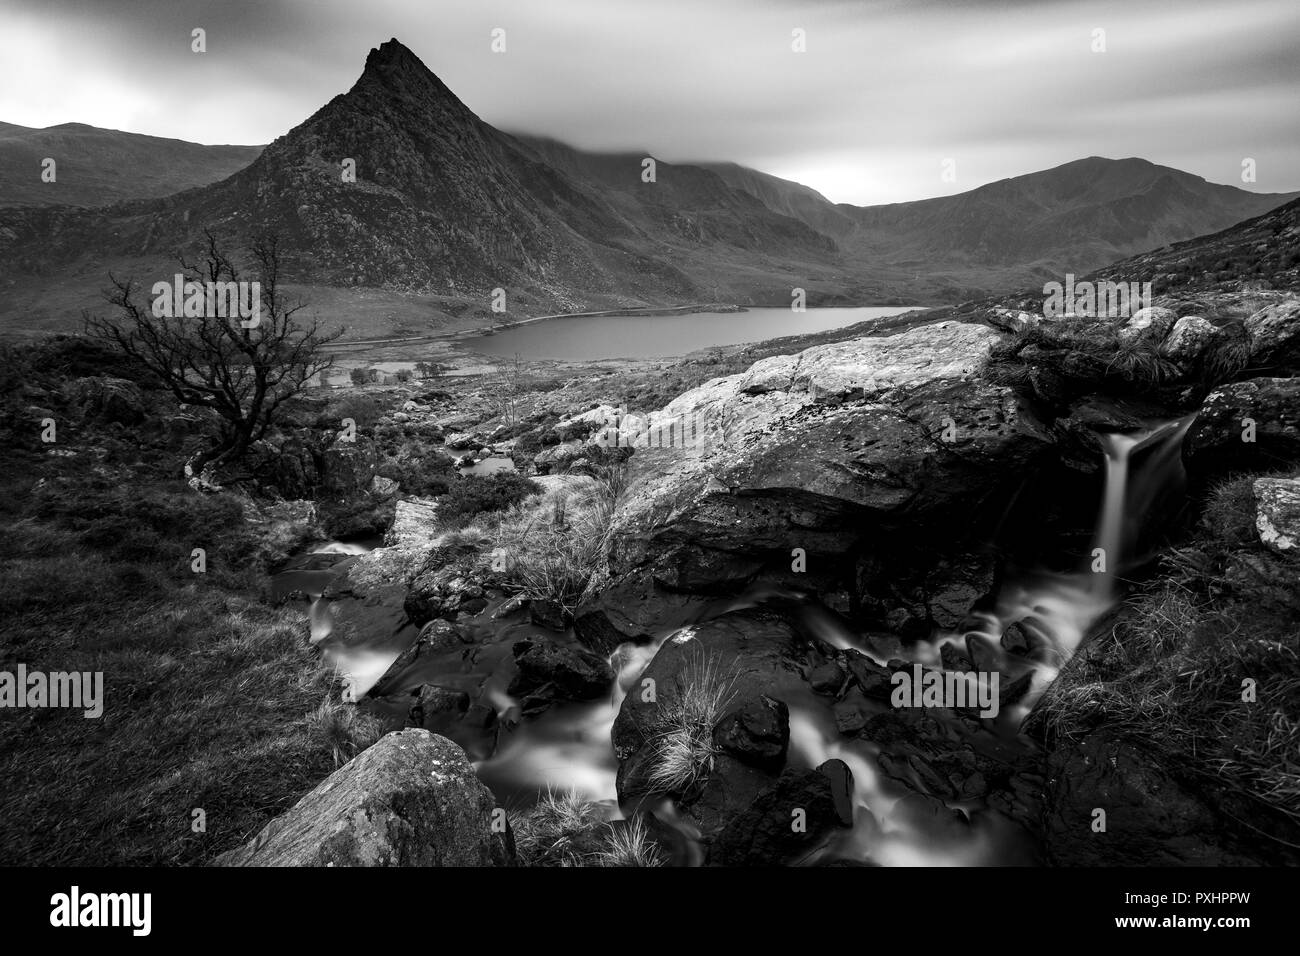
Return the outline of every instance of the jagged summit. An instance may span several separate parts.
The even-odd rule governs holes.
[[[368,80],[393,89],[417,91],[421,89],[432,89],[439,96],[449,98],[459,105],[459,101],[446,85],[431,71],[417,55],[395,37],[368,52],[364,69],[355,88],[366,85]]]

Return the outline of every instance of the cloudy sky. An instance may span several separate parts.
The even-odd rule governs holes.
[[[939,196],[1087,156],[1138,156],[1251,190],[1300,190],[1300,0],[942,0],[4,0],[0,5],[0,121],[39,127],[74,122],[209,143],[266,143],[354,83],[369,48],[397,36],[483,119],[503,129],[548,135],[588,149],[646,151],[667,160],[732,160],[812,185],[834,201],[869,204]],[[196,26],[207,30],[207,53],[192,53],[190,36]],[[1256,160],[1257,183],[1240,182],[1244,158]],[[506,52],[491,51],[492,29],[505,29]],[[793,51],[795,29],[804,31],[806,52]],[[955,182],[941,177],[946,159],[954,160]]]

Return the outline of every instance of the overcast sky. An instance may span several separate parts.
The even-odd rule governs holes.
[[[940,196],[1087,156],[1140,157],[1244,188],[1267,192],[1300,190],[1300,0],[1092,0],[1088,2],[804,0],[0,0],[0,120],[37,127],[74,122],[209,143],[264,143],[287,131],[357,79],[369,49],[394,36],[407,45],[481,118],[502,129],[547,135],[584,148],[646,151],[666,160],[732,160],[811,185],[834,201],[867,204]],[[191,29],[207,30],[207,53],[191,53]],[[1257,183],[1241,183],[1242,160],[1256,159]],[[506,53],[491,52],[491,30],[505,29]],[[806,32],[806,53],[791,50],[795,29]],[[948,158],[955,160],[955,182],[940,176]],[[1093,52],[1095,30],[1104,30],[1105,52]]]

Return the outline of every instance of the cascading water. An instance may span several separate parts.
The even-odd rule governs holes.
[[[1134,554],[1137,524],[1156,501],[1182,480],[1181,443],[1192,419],[1164,423],[1143,433],[1101,435],[1105,456],[1104,488],[1091,552],[1074,572],[1018,571],[1008,574],[990,609],[974,615],[975,627],[911,644],[853,632],[839,616],[793,593],[769,586],[701,608],[696,623],[742,608],[771,605],[798,619],[804,631],[834,648],[855,648],[882,665],[894,658],[936,667],[943,643],[975,640],[1009,681],[1033,670],[1032,682],[1024,698],[985,723],[972,745],[987,752],[1026,752],[1033,746],[1017,733],[1024,717],[1101,617],[1118,602],[1121,575]],[[623,644],[609,658],[618,676],[605,700],[582,704],[554,705],[537,718],[519,719],[519,708],[493,674],[515,640],[529,637],[529,624],[475,626],[481,641],[470,649],[423,666],[419,674],[398,675],[394,697],[424,682],[473,689],[497,718],[494,732],[448,730],[474,756],[477,772],[503,801],[529,803],[546,790],[571,791],[605,806],[611,819],[620,815],[615,789],[617,766],[609,737],[624,697],[663,643],[680,629],[668,629],[648,645]],[[888,865],[982,865],[1034,863],[1037,848],[1026,845],[1026,833],[1000,814],[983,812],[979,801],[949,802],[949,815],[939,814],[879,768],[877,744],[840,733],[828,702],[810,690],[791,689],[785,700],[790,712],[789,765],[809,769],[837,757],[853,771],[855,825],[806,857],[805,864],[844,859]],[[277,585],[313,592],[312,634],[361,694],[385,671],[401,648],[357,646],[331,647],[329,604],[319,597],[325,579],[345,567],[337,564],[320,573],[312,569],[286,571],[286,575],[323,574],[321,580],[287,579]],[[655,816],[688,838],[687,860],[700,861],[691,823],[666,801],[654,809]],[[999,643],[1006,628],[1018,622],[1039,641],[1029,654],[1007,654]],[[951,815],[955,807],[969,812],[969,823]]]

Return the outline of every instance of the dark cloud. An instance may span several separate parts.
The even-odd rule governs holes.
[[[666,159],[730,159],[806,182],[838,202],[886,202],[943,194],[1089,155],[1140,156],[1223,182],[1235,182],[1243,156],[1258,160],[1260,191],[1300,190],[1297,46],[1300,28],[1294,0],[1092,0],[1085,2],[852,2],[848,0],[463,0],[221,0],[8,0],[0,19],[0,120],[38,126],[74,121],[208,142],[268,142],[354,82],[369,48],[394,35],[407,44],[481,117],[500,128],[547,135],[595,150],[649,150]],[[190,52],[190,30],[206,29],[208,53]],[[506,28],[507,53],[490,52],[490,30]],[[957,183],[940,181],[940,163],[957,159]],[[792,52],[792,29],[806,32],[807,53]],[[1106,30],[1106,53],[1091,51],[1094,29]]]

